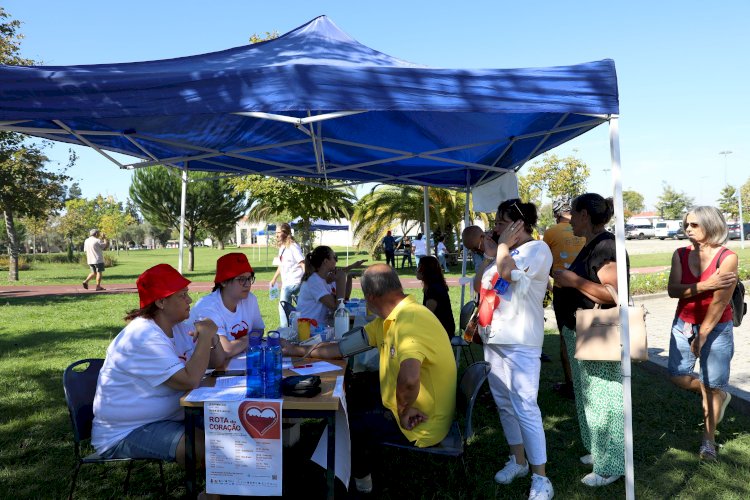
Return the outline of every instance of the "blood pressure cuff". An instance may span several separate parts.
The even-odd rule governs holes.
[[[286,377],[282,380],[281,387],[282,393],[287,396],[302,397],[313,397],[321,392],[320,383],[321,385],[321,380],[319,376],[311,375],[305,376],[292,376]]]
[[[357,327],[344,334],[338,344],[341,353],[343,357],[349,357],[355,355],[373,348],[369,343],[367,335],[363,327]]]

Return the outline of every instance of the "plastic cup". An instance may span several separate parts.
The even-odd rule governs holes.
[[[311,326],[310,322],[299,320],[297,330],[299,341],[304,341],[309,339],[310,337]]]

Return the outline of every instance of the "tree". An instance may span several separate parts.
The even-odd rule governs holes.
[[[694,199],[688,196],[683,192],[679,192],[675,190],[665,182],[663,184],[663,192],[659,197],[655,207],[664,219],[681,219],[683,215],[694,203]]]
[[[547,196],[552,199],[564,195],[573,197],[582,194],[586,191],[586,184],[590,171],[585,163],[571,155],[561,159],[556,154],[545,154],[528,169],[526,175],[519,176],[519,196],[522,200],[532,202],[541,207],[541,192],[546,191]]]
[[[185,218],[185,228],[189,251],[188,270],[194,271],[194,246],[197,232],[201,228],[205,229],[226,223],[235,224],[244,213],[248,205],[245,196],[241,193],[236,193],[226,179],[217,179],[214,174],[199,172],[189,172],[187,190]],[[145,219],[158,228],[167,228],[180,229],[181,181],[180,174],[172,169],[159,166],[135,170],[130,188],[130,197]]]
[[[355,200],[355,189],[334,184],[327,185],[323,179],[298,179],[288,180],[256,175],[233,178],[232,183],[238,192],[246,192],[251,205],[247,218],[252,222],[279,220],[290,215],[302,218],[297,228],[304,247],[308,249],[312,246],[312,235],[309,228],[314,219],[331,219],[350,218]]]
[[[633,190],[626,190],[622,192],[625,218],[628,218],[635,214],[641,213],[645,207],[643,195]]]
[[[721,190],[720,197],[717,201],[718,207],[720,211],[731,219],[736,219],[739,214],[739,208],[737,196],[737,189],[731,185],[727,185]]]

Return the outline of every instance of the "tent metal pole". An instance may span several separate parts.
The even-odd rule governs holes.
[[[470,225],[470,210],[469,212],[470,204],[470,176],[468,168],[466,171],[466,191],[465,200],[464,223],[464,229]],[[466,247],[462,245],[462,278],[466,276],[468,255],[468,251]],[[466,285],[462,283],[461,286],[461,308],[465,303],[465,289]]]
[[[179,246],[178,270],[182,275],[183,271],[183,255],[185,223],[186,202],[188,175],[188,162],[185,162],[182,173],[181,198],[181,204],[180,209],[181,213],[180,217]]]
[[[425,225],[424,230],[425,246],[426,254],[427,256],[431,255],[431,233],[430,228],[429,205],[429,190],[428,186],[423,186],[423,199],[424,211]]]
[[[622,195],[622,182],[620,158],[619,133],[619,124],[617,116],[613,116],[609,122],[610,136],[611,164],[615,219],[616,250],[618,286],[618,297],[620,297],[620,314],[622,353],[621,359],[623,392],[625,455],[625,474],[626,500],[635,500],[634,487],[632,405],[631,383],[632,375],[631,355],[630,351],[628,275],[626,264],[624,221],[624,207]]]

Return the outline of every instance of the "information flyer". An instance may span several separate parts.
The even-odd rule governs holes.
[[[282,490],[282,400],[250,400],[227,402],[205,402],[204,411],[206,446],[206,492],[214,494],[261,496],[282,496]]]

